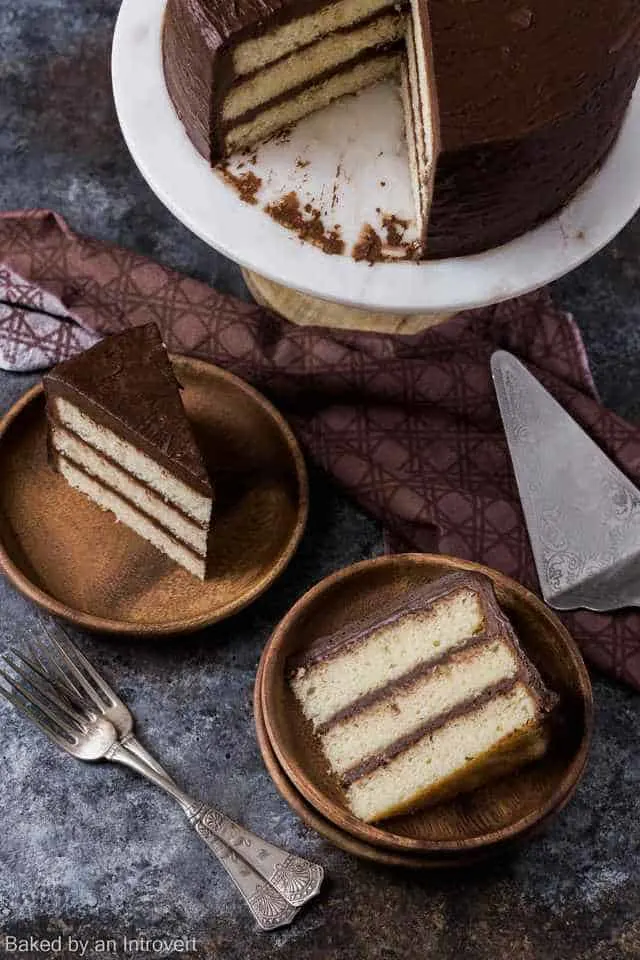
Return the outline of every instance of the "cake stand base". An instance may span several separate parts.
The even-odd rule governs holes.
[[[359,331],[411,335],[448,320],[453,314],[447,313],[390,314],[364,310],[327,301],[307,295],[267,279],[252,271],[242,268],[242,273],[249,291],[258,304],[294,323],[306,326],[317,326]]]

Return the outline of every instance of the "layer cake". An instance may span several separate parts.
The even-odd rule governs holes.
[[[182,403],[179,386],[156,324],[147,324],[104,339],[84,353],[57,366],[44,377],[50,459],[54,468],[73,486],[200,579],[205,579],[209,532],[213,503],[212,485]]]
[[[441,257],[474,253],[507,241],[533,227],[564,204],[600,164],[615,140],[640,70],[640,4],[635,0],[611,0],[605,5],[586,0],[560,3],[549,0],[348,0],[168,0],[163,36],[164,69],[169,95],[195,146],[212,164],[274,133],[333,100],[400,71],[420,239],[420,256]]]
[[[332,772],[342,781],[349,807],[358,818],[373,822],[433,803],[474,788],[543,754],[547,744],[547,715],[555,700],[524,654],[508,621],[499,608],[491,582],[484,576],[456,573],[413,591],[394,609],[317,641],[290,664],[290,684],[306,718],[311,722]]]

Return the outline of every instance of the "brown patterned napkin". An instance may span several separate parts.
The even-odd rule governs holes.
[[[463,315],[417,336],[394,336],[300,328],[123,249],[76,236],[59,217],[43,210],[0,215],[0,368],[18,371],[45,368],[85,348],[101,335],[156,320],[171,351],[207,358],[247,379],[270,396],[285,413],[306,449],[363,507],[382,521],[394,545],[401,549],[434,550],[487,563],[537,590],[537,579],[490,376],[489,357],[498,346],[515,352],[631,478],[640,480],[640,431],[599,405],[578,330],[570,316],[555,309],[545,291]],[[563,617],[587,657],[606,672],[640,689],[640,611],[607,615],[580,611]]]

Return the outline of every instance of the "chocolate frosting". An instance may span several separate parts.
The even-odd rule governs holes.
[[[332,634],[317,638],[303,651],[289,658],[287,665],[289,674],[302,667],[307,668],[339,655],[351,646],[358,645],[375,631],[390,625],[407,616],[425,614],[432,603],[464,587],[480,594],[484,602],[485,618],[480,635],[504,634],[511,631],[510,625],[498,607],[490,580],[484,575],[459,571],[442,577],[410,590],[397,605],[384,612],[376,611],[359,621],[347,623],[344,627]]]
[[[57,366],[43,378],[49,414],[53,416],[52,400],[57,396],[66,398],[99,423],[111,430],[164,466],[188,485],[205,496],[212,497],[212,488],[204,463],[182,405],[180,390],[157,326],[153,323],[132,328],[103,340],[82,354]]]
[[[432,26],[426,33],[437,93],[441,149],[435,184],[427,255],[441,257],[478,252],[514,238],[548,217],[568,200],[602,161],[615,139],[640,69],[640,4],[635,0],[610,0],[605,4],[587,0],[421,0],[421,21]],[[166,81],[173,103],[197,149],[214,164],[224,155],[220,117],[222,102],[234,78],[231,54],[235,44],[328,3],[322,0],[169,0],[164,29],[163,52]]]

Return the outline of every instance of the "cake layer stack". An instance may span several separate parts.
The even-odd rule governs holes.
[[[395,0],[341,0],[316,10],[303,5],[292,20],[285,5],[274,3],[270,10],[272,17],[259,18],[264,30],[245,30],[248,11],[256,14],[252,0],[201,10],[196,3],[182,2],[168,4],[164,37],[164,55],[167,81],[178,110],[199,147],[215,160],[255,143],[336,99],[398,72],[404,42],[405,18]],[[183,61],[186,49],[212,58],[209,63]],[[203,77],[213,84],[204,102],[201,82]],[[228,40],[238,36],[238,44],[229,45]],[[208,55],[202,47],[203,40],[210,50]]]
[[[105,339],[81,355],[55,367],[44,379],[49,430],[48,438],[51,463],[69,483],[200,579],[205,578],[209,532],[213,503],[213,488],[182,404],[179,387],[157,327],[151,323]]]
[[[554,700],[521,649],[509,623],[499,609],[490,581],[478,575],[453,574],[410,594],[401,606],[315,642],[291,667],[290,684],[306,718],[311,722],[332,772],[342,781],[349,807],[362,820],[373,822],[429,804],[469,789],[541,755],[547,746],[546,716]]]

